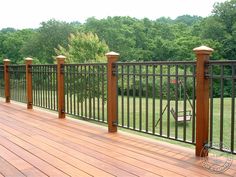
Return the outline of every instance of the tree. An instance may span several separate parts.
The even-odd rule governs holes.
[[[1,58],[9,58],[13,64],[21,62],[25,56],[21,53],[22,46],[29,40],[34,33],[33,30],[30,29],[16,30],[9,28],[2,30],[0,34],[0,54]]]
[[[216,3],[212,12],[212,16],[211,16],[207,18],[201,23],[202,29],[203,29],[201,34],[203,38],[213,39],[214,40],[222,44],[222,47],[220,52],[223,58],[228,59],[235,59],[236,53],[236,38],[235,33],[236,27],[235,29],[236,23],[236,0],[232,0],[221,3]]]
[[[104,41],[100,41],[97,35],[90,32],[91,33],[81,33],[79,32],[75,34],[71,34],[68,40],[68,46],[64,47],[60,45],[55,49],[55,53],[58,55],[65,55],[67,59],[66,62],[69,63],[82,63],[96,61],[104,61],[105,59],[105,53],[108,52],[109,48],[108,47]]]
[[[197,22],[202,20],[202,17],[197,16],[185,15],[181,15],[183,16],[179,16],[173,21],[176,23],[183,23],[189,26],[193,25],[193,24],[197,23]]]
[[[57,55],[62,55],[66,56],[66,63],[76,63],[97,62],[106,61],[105,53],[109,51],[108,47],[104,41],[100,41],[97,35],[90,32],[86,33],[77,32],[76,34],[71,34],[68,40],[68,47],[63,47],[59,45],[57,49],[54,50]],[[88,99],[102,97],[102,95],[106,95],[106,91],[102,91],[101,87],[104,87],[100,84],[101,82],[101,65],[95,65],[97,66],[89,65],[88,67],[81,65],[81,67],[73,67],[73,73],[80,73],[79,79],[72,79],[69,77],[65,77],[65,81],[67,84],[67,94],[74,95],[80,95],[77,101],[82,102]],[[84,91],[72,89],[79,85],[82,90]],[[65,73],[70,73],[70,68],[65,68]]]
[[[71,33],[75,33],[76,30],[73,25],[65,22],[57,21],[52,19],[46,22],[42,22],[40,27],[32,38],[26,43],[25,44],[22,49],[22,53],[27,56],[35,57],[39,59],[42,63],[53,63],[53,57],[55,54],[54,48],[56,48],[59,44],[63,47],[65,47],[66,46],[68,42],[68,38]]]
[[[222,3],[217,3],[214,5],[213,14],[217,21],[222,22],[225,26],[228,33],[231,34],[233,33],[233,27],[236,22],[236,0],[229,0],[231,1],[226,1]]]

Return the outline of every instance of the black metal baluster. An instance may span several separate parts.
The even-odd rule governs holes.
[[[79,91],[80,89],[79,93],[81,102],[80,105],[81,106],[80,110],[81,112],[80,114],[83,118],[84,114],[84,95],[83,97],[84,93],[84,83],[85,81],[84,76],[83,72],[84,74],[84,70],[82,65],[80,65],[80,85],[79,89],[80,87]]]
[[[178,106],[179,94],[178,89],[179,91],[179,84],[181,81],[179,79],[178,74],[179,76],[178,69],[178,65],[176,65],[175,81],[174,80],[175,88],[175,117],[178,117]],[[178,121],[175,121],[175,139],[178,139]],[[180,86],[181,88],[181,85]]]
[[[73,66],[71,64],[69,67],[69,77],[70,79],[69,86],[70,98],[69,96],[70,104],[70,114],[73,114],[73,81],[74,83],[73,78],[73,68],[72,70]]]
[[[135,75],[136,77],[135,63],[133,66],[133,128],[135,131],[136,127],[136,107],[135,103],[136,91],[136,82],[135,84],[136,80]]]
[[[210,146],[212,146],[213,138],[213,114],[214,116],[213,109],[214,102],[212,101],[214,101],[213,94],[213,65],[211,65],[210,68],[210,123],[209,121],[210,125],[210,132],[209,136],[210,140]]]
[[[105,110],[104,111],[105,107],[105,96],[104,98],[105,94],[105,91],[104,86],[105,88],[104,84],[105,86],[104,81],[106,76],[105,75],[105,70],[104,72],[105,68],[106,67],[108,66],[106,65],[107,66],[102,66],[102,120],[104,123],[105,119],[105,114],[104,116]]]
[[[192,99],[192,104],[193,102],[192,106],[193,104],[192,109],[192,143],[196,142],[195,141],[195,117],[196,119],[195,115],[196,95],[196,90],[195,92],[196,88],[196,65],[194,65],[193,68],[193,77],[192,75],[193,79],[193,85],[192,94],[193,92]]]
[[[223,132],[224,132],[223,128],[223,124],[224,108],[224,65],[221,65],[221,77],[220,82],[221,88],[220,103],[220,149],[221,151],[223,147],[222,142],[223,144]]]
[[[169,139],[170,135],[170,98],[171,100],[170,95],[170,65],[167,65],[168,69],[167,74],[167,136]]]
[[[45,99],[46,97],[45,104],[45,108],[48,109],[49,109],[50,102],[48,101],[50,101],[49,92],[49,87],[50,89],[49,84],[49,80],[50,74],[48,70],[50,66],[49,65],[45,65]]]
[[[156,97],[155,92],[156,94],[155,89],[156,83],[155,82],[156,78],[155,80],[155,71],[156,65],[154,65],[152,66],[153,70],[152,72],[153,76],[153,83],[152,88],[153,86],[152,91],[152,96],[153,98],[152,103],[153,101],[152,106],[152,133],[155,134],[155,101]]]
[[[75,87],[76,83],[77,79],[76,81],[75,70],[75,65],[72,65],[72,72],[73,70],[72,74],[72,78],[73,78],[72,82],[73,88],[73,92],[72,97],[73,95],[73,108],[72,115],[76,115],[76,109],[77,103],[75,97],[76,99],[76,91]]]
[[[149,117],[148,110],[149,112],[148,108],[149,110],[148,99],[148,73],[149,75],[148,70],[148,65],[146,65],[146,69],[145,73],[146,77],[145,75],[146,81],[146,85],[145,83],[146,89],[146,96],[145,94],[146,98],[145,97],[146,101],[146,107],[145,105],[146,109],[145,107],[146,111],[146,123],[145,121],[146,127],[145,129],[146,131],[147,134],[149,130],[148,131],[149,125],[149,119],[148,115]]]
[[[56,100],[56,96],[55,96],[57,93],[57,85],[55,81],[57,77],[56,69],[57,68],[53,67],[53,82],[52,80],[53,84],[53,96],[54,106],[54,110],[56,110],[57,106]]]
[[[77,79],[76,88],[75,87],[76,91],[75,94],[76,92],[76,97],[77,101],[76,99],[77,103],[77,116],[81,115],[80,114],[80,102],[81,104],[80,100],[80,96],[81,88],[78,87],[81,87],[80,81],[81,79],[79,68],[79,66],[78,65],[74,66],[76,67],[76,79],[77,77],[76,81]]]
[[[139,65],[139,131],[142,131],[142,67],[143,66]]]
[[[87,75],[87,68],[85,64],[84,68],[85,66],[85,74],[84,72],[85,76],[85,89],[84,87],[85,91],[84,89],[85,93],[85,116],[87,119],[87,94],[88,96],[87,91],[88,90],[87,87],[88,87],[87,82],[88,84],[87,78],[88,80]]]
[[[122,63],[121,68],[121,116],[122,122],[121,120],[122,124],[122,127],[124,127],[124,66]]]
[[[130,78],[129,75],[130,77],[129,70],[129,64],[127,67],[127,126],[129,129],[130,125],[130,107],[129,103],[130,105],[129,98],[129,88],[130,90],[129,82]]]
[[[96,65],[94,65],[93,68],[93,87],[92,85],[93,91],[93,119],[96,120],[98,119],[96,119],[95,110],[95,105],[96,93],[94,93],[98,91],[98,89],[96,89],[96,84],[97,86],[95,78],[98,79],[96,74],[95,69],[96,69]],[[99,82],[98,80],[96,81]]]
[[[162,124],[163,114],[163,110],[162,112],[163,106],[162,107],[163,103],[163,67],[164,66],[160,65],[160,94],[159,92],[160,100],[160,110],[159,112],[160,116],[159,120],[161,121],[159,121],[160,127],[160,134],[162,137]],[[156,125],[156,127],[158,123],[157,121]]]
[[[231,153],[234,153],[234,146],[235,140],[234,142],[235,136],[234,138],[235,126],[235,79],[236,81],[235,74],[235,65],[232,64],[231,69],[232,67],[232,89],[231,104]]]
[[[187,97],[186,94],[187,88],[186,90],[187,86],[187,79],[186,72],[187,68],[186,67],[186,63],[184,66],[184,90],[183,88],[184,97],[183,95],[184,99],[183,97],[184,105],[184,109],[183,107],[184,111],[183,109],[184,113],[183,111],[184,115],[183,114],[184,118],[184,124],[183,137],[183,141],[186,141],[186,111],[187,103],[186,105],[187,101]]]
[[[97,90],[98,88],[97,93],[98,93],[97,100],[97,116],[99,122],[100,120],[100,96],[101,92],[100,87],[100,81],[101,77],[100,68],[102,65],[98,65],[97,68]]]

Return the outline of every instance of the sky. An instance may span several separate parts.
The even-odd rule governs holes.
[[[213,4],[216,2],[224,2],[227,0],[2,0],[0,4],[0,28],[12,27],[17,29],[30,28],[38,28],[41,22],[46,21],[50,19],[54,19],[69,22],[77,21],[84,23],[88,17],[93,17],[100,19],[105,18],[109,16],[129,16],[134,17],[139,19],[148,18],[152,20],[162,17],[169,17],[174,19],[178,16],[185,15],[185,14],[192,15],[196,15],[204,17],[210,15],[213,8]]]

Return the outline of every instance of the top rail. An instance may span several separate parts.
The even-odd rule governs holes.
[[[116,64],[121,65],[163,65],[161,64],[166,65],[175,65],[177,64],[196,65],[196,61],[141,61],[143,62],[139,61],[141,62],[116,62]]]

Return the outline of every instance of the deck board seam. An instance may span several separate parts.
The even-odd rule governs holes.
[[[9,164],[12,168],[16,169],[18,172],[24,176],[27,176],[12,164],[4,158],[1,156],[0,157],[1,159],[5,161],[5,163]],[[0,170],[0,174],[2,174],[4,177],[5,175],[1,173],[1,172]],[[1,144],[1,146],[2,146],[2,145]]]
[[[0,135],[0,137],[4,138],[5,139],[10,142],[16,146],[17,146],[28,153],[34,156],[35,157],[39,158],[40,160],[45,161],[43,162],[53,167],[54,168],[55,168],[68,176],[70,176],[70,175],[65,173],[65,172],[49,163],[43,159],[42,159],[29,151],[26,149],[18,145],[14,142],[7,138]],[[19,157],[36,168],[41,171],[42,170],[38,169],[39,168],[35,166],[30,162],[24,159],[23,157],[19,156]],[[17,154],[9,149],[9,151],[10,151],[14,154],[18,156]],[[1,145],[6,148],[8,148],[2,144]],[[48,174],[45,175],[49,176]],[[0,131],[2,131],[1,129]]]

